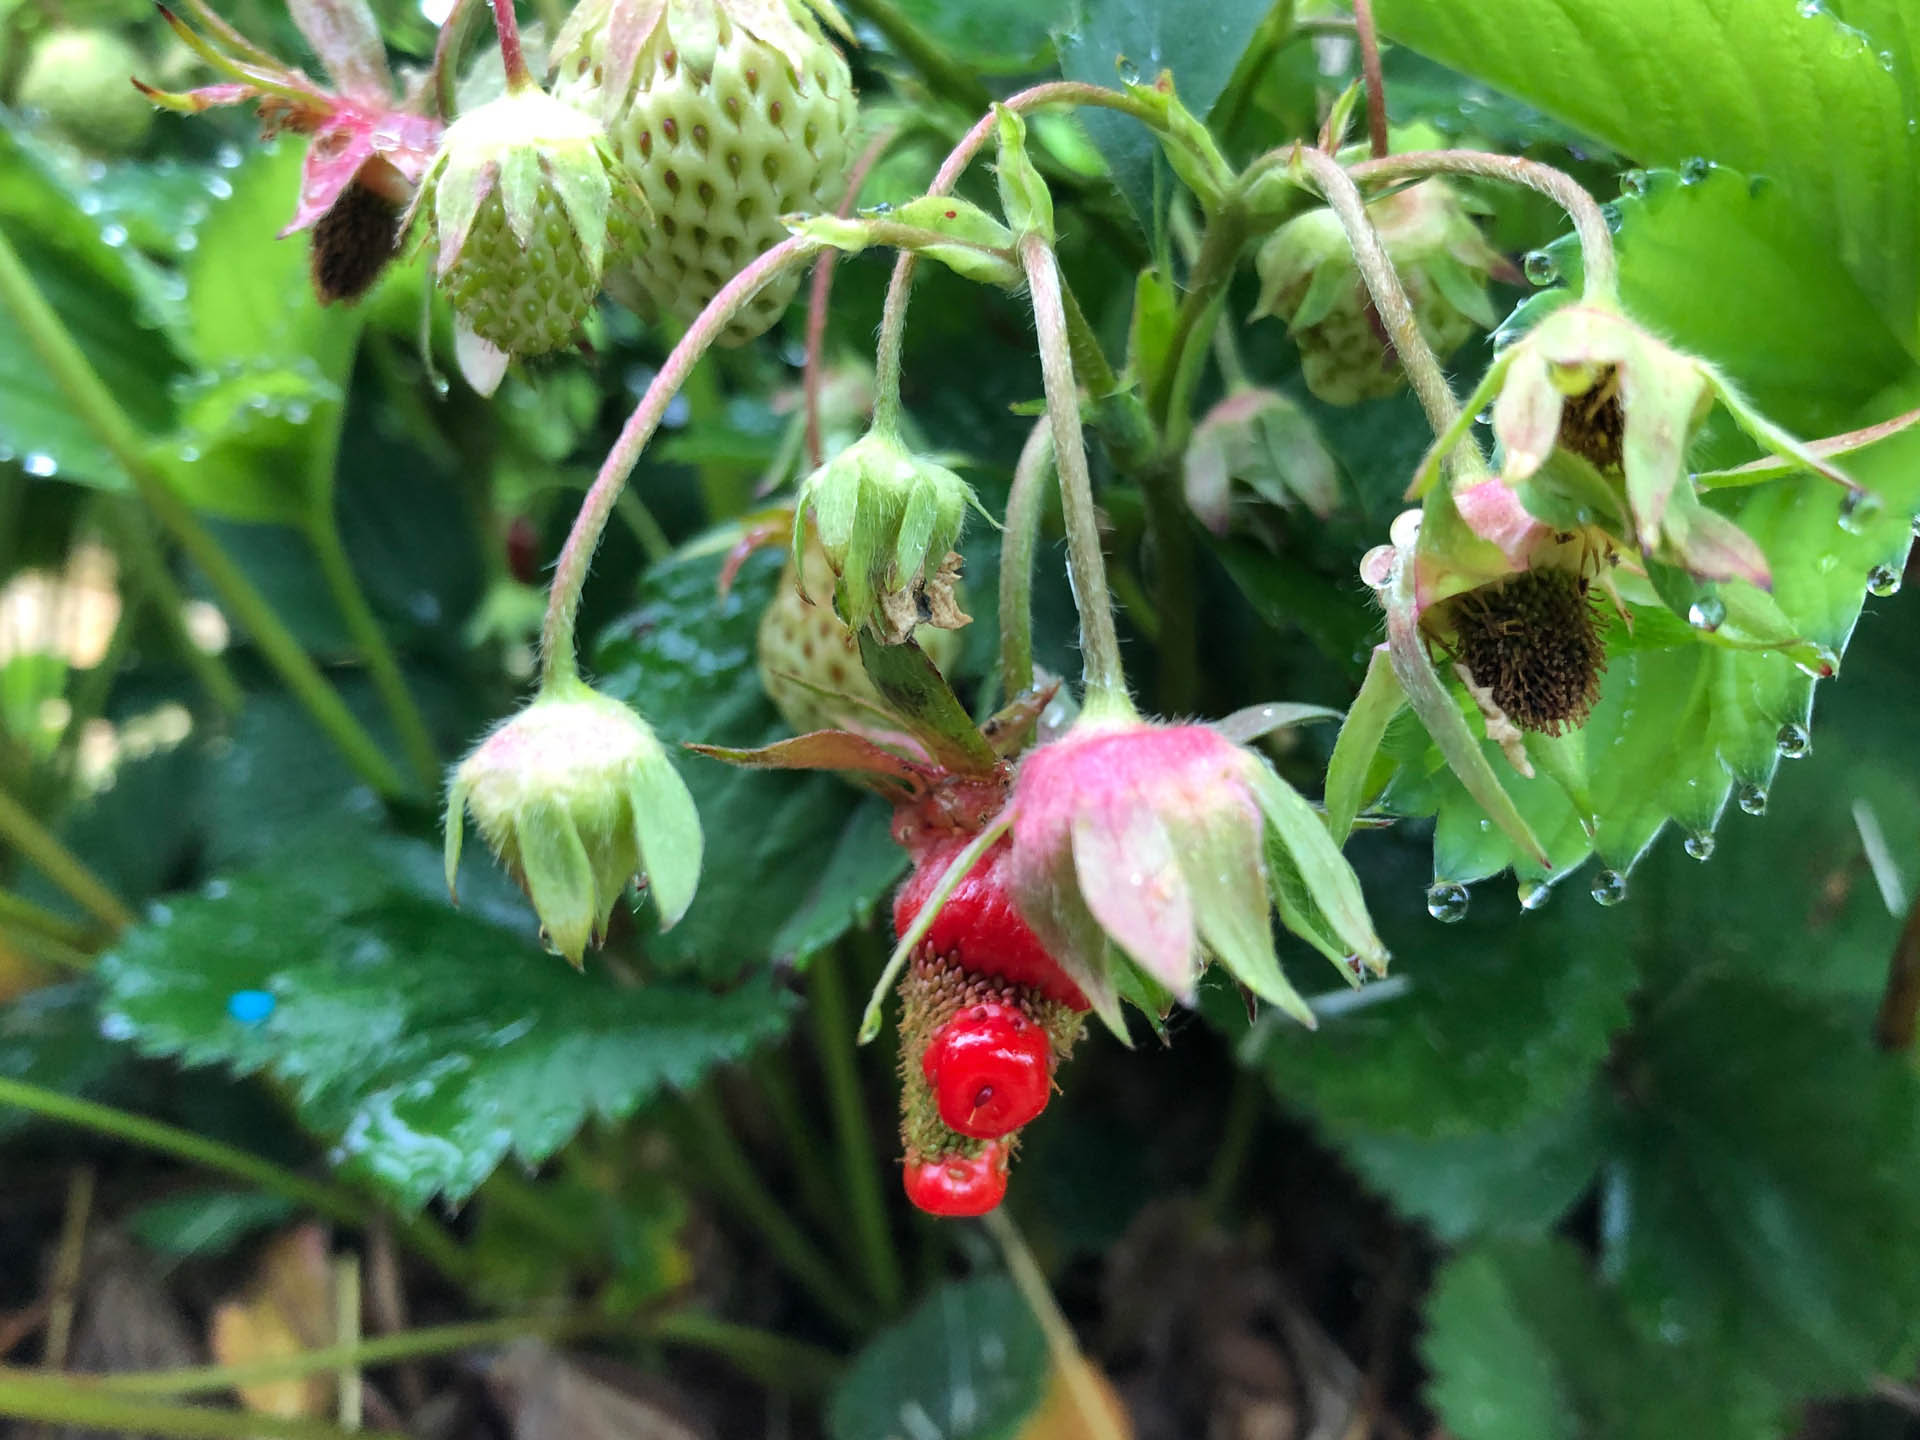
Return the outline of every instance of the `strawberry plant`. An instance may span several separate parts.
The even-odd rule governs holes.
[[[157,1435],[409,1433],[910,1436],[1864,1437],[1913,1433],[1920,1410],[1920,791],[1909,734],[1916,673],[1897,604],[1920,511],[1920,122],[1912,9],[1893,0],[1350,0],[449,0],[189,0],[179,8],[0,0],[0,1259],[0,1419]]]

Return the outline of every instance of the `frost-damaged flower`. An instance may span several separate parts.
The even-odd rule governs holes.
[[[419,192],[414,214],[433,234],[435,273],[456,311],[456,350],[464,374],[481,394],[494,392],[511,357],[549,353],[571,342],[599,293],[616,195],[609,169],[617,171],[599,122],[527,83],[463,115],[448,128]]]
[[[637,713],[575,680],[558,682],[490,733],[454,771],[446,811],[445,859],[448,885],[455,885],[466,811],[502,863],[527,891],[551,945],[579,967],[588,944],[603,939],[615,903],[630,881],[642,879],[652,892],[664,928],[676,924],[691,903],[701,867],[702,833],[694,803],[654,734]]]
[[[1424,495],[1438,475],[1442,459],[1465,437],[1474,415],[1491,400],[1493,430],[1503,450],[1501,477],[1510,486],[1527,486],[1526,510],[1547,519],[1583,512],[1627,549],[1705,581],[1743,580],[1765,590],[1772,584],[1766,556],[1740,526],[1704,503],[1688,472],[1685,456],[1694,434],[1717,399],[1746,433],[1772,454],[1845,485],[1856,498],[1864,493],[1827,460],[1757,412],[1712,364],[1665,344],[1610,304],[1586,299],[1555,310],[1499,355],[1457,421],[1440,437],[1409,492]]]
[[[813,472],[801,485],[796,510],[793,543],[795,569],[800,575],[809,515],[835,578],[834,604],[843,621],[853,630],[867,628],[887,644],[901,644],[921,622],[952,630],[969,623],[953,593],[961,563],[954,550],[969,506],[981,508],[969,485],[950,469],[910,452],[893,431],[879,425]]]
[[[1319,815],[1255,753],[1238,743],[1281,723],[1330,713],[1301,707],[1262,707],[1218,726],[1146,724],[1121,702],[1096,703],[1064,737],[1031,750],[1020,763],[1007,813],[1011,818],[1010,882],[1013,895],[1028,924],[1111,1025],[1118,1019],[1116,985],[1106,942],[1111,939],[1156,992],[1190,1003],[1206,957],[1217,959],[1238,982],[1310,1027],[1314,1016],[1281,971],[1270,926],[1273,905],[1286,928],[1328,956],[1354,984],[1362,966],[1381,974],[1389,957],[1369,919],[1357,880]]]
[[[1318,208],[1287,222],[1264,243],[1255,258],[1262,285],[1255,318],[1272,314],[1285,322],[1300,351],[1303,375],[1311,392],[1326,403],[1346,405],[1396,392],[1405,376],[1373,313],[1369,294],[1356,266],[1345,228],[1331,209]],[[1487,294],[1487,277],[1512,268],[1484,239],[1458,192],[1443,180],[1429,179],[1369,201],[1366,212],[1401,277],[1423,336],[1441,359],[1451,356],[1476,331],[1492,330],[1498,319]]]
[[[229,81],[179,93],[165,92],[134,82],[154,103],[186,114],[220,106],[256,102],[265,137],[287,131],[310,137],[296,210],[281,236],[312,229],[312,282],[322,303],[356,300],[370,288],[398,248],[401,217],[435,153],[444,124],[426,112],[425,82],[397,97],[376,22],[364,0],[288,0],[293,19],[316,53],[333,88],[329,90],[252,43],[201,0],[187,0],[188,7],[207,32],[204,36],[162,6],[162,13],[185,44]]]

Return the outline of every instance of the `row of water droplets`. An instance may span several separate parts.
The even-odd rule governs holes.
[[[1465,884],[1437,879],[1424,895],[1428,912],[1434,919],[1450,924],[1466,917],[1471,896]],[[1628,881],[1624,874],[1609,867],[1595,871],[1589,892],[1595,903],[1610,907],[1622,903],[1628,896]],[[1776,733],[1776,752],[1781,759],[1801,759],[1812,753],[1811,736],[1804,724],[1791,721],[1781,724]],[[1763,784],[1749,781],[1736,785],[1734,800],[1743,813],[1757,817],[1767,813],[1769,793]],[[1708,861],[1715,852],[1715,838],[1710,830],[1688,832],[1683,841],[1684,854],[1697,861]],[[1521,907],[1529,911],[1540,909],[1551,895],[1552,886],[1546,881],[1526,880],[1518,887]]]

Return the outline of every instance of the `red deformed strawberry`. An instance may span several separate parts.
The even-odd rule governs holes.
[[[959,1133],[978,1139],[992,1139],[1011,1134],[1037,1117],[1047,1105],[1052,1083],[1053,1048],[1045,1031],[1018,1008],[998,1002],[984,1002],[957,1013],[933,1035],[922,1055],[922,1073],[932,1088],[942,1121]]]
[[[1006,1194],[1010,1157],[1009,1149],[999,1142],[988,1142],[973,1155],[949,1154],[933,1160],[908,1158],[904,1172],[905,1190],[913,1204],[924,1212],[945,1218],[963,1218],[984,1215],[997,1207]]]
[[[940,1215],[980,1215],[1002,1198],[1019,1130],[1040,1115],[1050,1098],[1054,1073],[1080,1035],[1087,1001],[1060,970],[1011,903],[1004,879],[1005,845],[992,848],[946,900],[926,935],[915,947],[900,989],[901,1104],[905,1186],[910,1199],[923,1210]],[[899,934],[911,928],[954,858],[973,838],[962,830],[924,838],[904,824],[900,836],[915,856],[915,869],[896,896],[894,914]]]

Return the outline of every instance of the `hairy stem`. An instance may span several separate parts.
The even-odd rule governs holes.
[[[542,635],[542,682],[546,685],[578,676],[574,629],[582,591],[595,552],[626,480],[673,399],[702,355],[759,290],[789,268],[810,259],[819,243],[794,235],[770,249],[733,277],[713,298],[671,352],[626,423],[589,490],[556,564]]]
[[[1041,365],[1068,542],[1068,567],[1080,619],[1084,687],[1089,705],[1097,701],[1127,706],[1126,686],[1107,584],[1096,516],[1056,260],[1046,237],[1030,232],[1019,239],[1019,250],[1033,306]]]
[[[1410,301],[1379,236],[1366,213],[1365,202],[1351,176],[1336,160],[1320,151],[1297,146],[1293,156],[1315,183],[1346,230],[1356,265],[1368,289],[1377,312],[1435,434],[1445,434],[1459,415],[1459,405],[1440,363],[1421,332]]]
[[[806,454],[809,469],[818,468],[825,460],[820,417],[820,404],[824,365],[824,348],[833,278],[840,250],[827,247],[816,260],[809,287],[803,377]],[[852,165],[836,214],[844,218],[852,212],[868,174],[901,132],[901,126],[891,126],[875,136]]]
[[[38,357],[66,401],[126,472],[141,500],[205,576],[223,606],[250,637],[296,698],[359,774],[380,794],[393,796],[408,789],[402,777],[350,711],[266,599],[202,525],[151,458],[147,444],[40,291],[4,233],[0,231],[0,309],[11,314],[18,331]]]
[[[875,424],[898,428],[905,321],[918,255],[905,251],[897,257],[885,300],[876,355],[876,389]],[[1085,83],[1063,81],[1043,83],[1018,93],[999,103],[1007,110],[1022,113],[1051,104],[1077,104],[1114,108],[1152,124],[1151,111],[1124,93]],[[926,191],[931,197],[948,194],[987,140],[996,132],[997,114],[990,112],[977,121],[946,158]]]
[[[519,93],[532,87],[534,83],[525,61],[514,6],[514,0],[490,0],[509,93]]]
[[[109,930],[117,933],[136,922],[134,912],[19,801],[0,789],[0,840],[33,866]]]
[[[881,1167],[875,1150],[865,1094],[861,1084],[841,955],[831,946],[814,957],[808,969],[808,994],[817,1049],[830,1100],[846,1205],[851,1208],[868,1285],[883,1312],[892,1313],[899,1308],[904,1287],[888,1217]]]
[[[1613,237],[1600,204],[1568,174],[1540,162],[1500,154],[1461,150],[1411,152],[1356,164],[1351,173],[1356,180],[1389,181],[1406,177],[1439,174],[1461,174],[1518,184],[1547,196],[1566,211],[1573,224],[1582,256],[1585,299],[1609,304],[1617,298],[1618,272]]]
[[[1169,454],[1182,451],[1191,428],[1191,400],[1199,381],[1205,349],[1216,324],[1224,297],[1250,236],[1249,218],[1237,196],[1227,197],[1210,220],[1189,273],[1164,365],[1149,398],[1149,413],[1164,437],[1164,448]]]
[[[370,1221],[369,1207],[355,1194],[338,1186],[313,1181],[248,1152],[168,1124],[24,1082],[0,1077],[0,1106],[11,1106],[147,1148],[273,1191],[322,1216],[359,1229]],[[467,1276],[471,1268],[464,1253],[439,1225],[422,1216],[400,1221],[399,1232],[422,1258],[456,1283]]]
[[[1043,418],[1032,427],[1015,468],[1007,502],[999,576],[1000,666],[1003,704],[1033,688],[1032,599],[1034,567],[1039,525],[1044,510],[1045,486],[1053,468],[1053,441],[1049,419]]]
[[[393,723],[403,752],[421,788],[430,794],[439,788],[441,777],[440,761],[427,724],[407,685],[396,656],[354,572],[329,504],[324,514],[311,514],[305,529],[329,593]]]
[[[1377,159],[1389,154],[1389,137],[1384,82],[1378,38],[1373,16],[1371,0],[1353,0],[1353,4],[1367,103],[1371,155]]]

